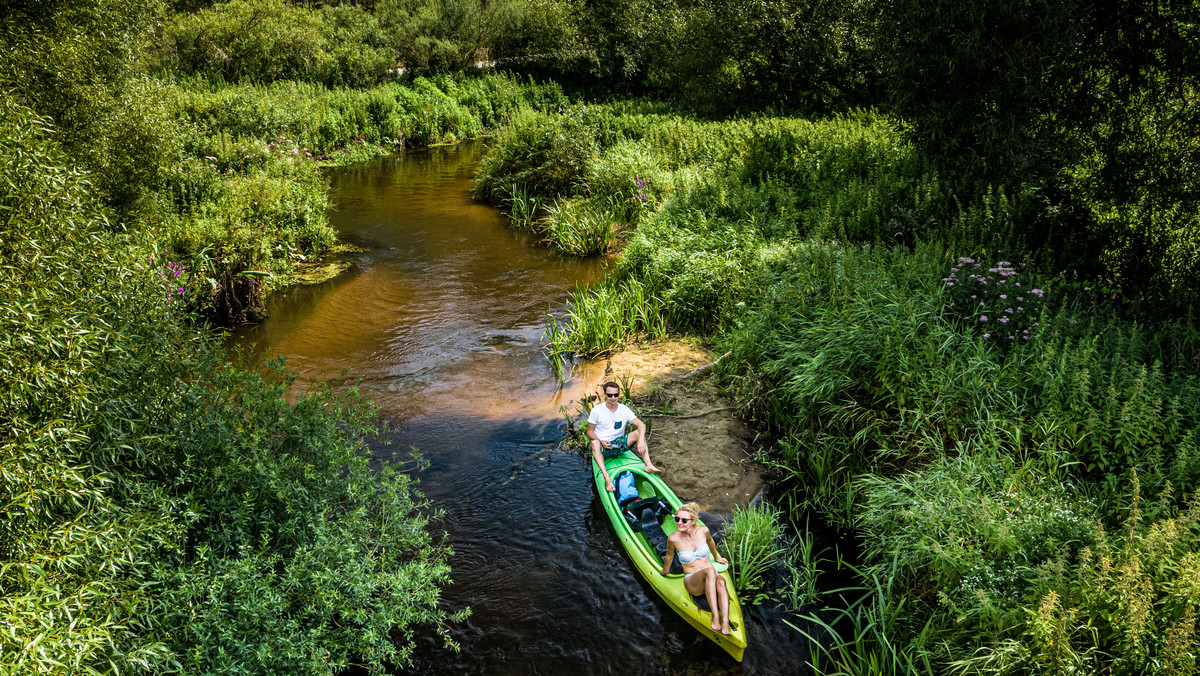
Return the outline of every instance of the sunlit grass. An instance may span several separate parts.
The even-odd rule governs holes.
[[[545,207],[543,198],[528,190],[523,184],[514,182],[508,192],[508,196],[504,200],[510,210],[510,216],[514,222],[519,227],[527,229],[533,228],[538,217]]]
[[[730,554],[730,568],[735,588],[740,591],[760,586],[764,577],[784,552],[777,544],[780,540],[781,528],[778,509],[766,503],[760,503],[745,509],[735,510],[733,520],[724,530],[724,543]]]
[[[620,225],[614,212],[576,201],[560,201],[546,207],[548,214],[542,224],[547,242],[564,253],[581,256],[601,254],[614,250],[617,245]]]

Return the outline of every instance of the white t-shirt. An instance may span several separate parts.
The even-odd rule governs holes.
[[[595,425],[595,434],[601,441],[610,442],[628,432],[628,423],[637,417],[626,405],[618,403],[616,412],[610,411],[606,403],[600,403],[591,409],[588,420],[589,424]]]

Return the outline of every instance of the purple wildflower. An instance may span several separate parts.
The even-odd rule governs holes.
[[[988,321],[988,317],[986,316],[980,316],[979,321],[982,322],[986,322]]]

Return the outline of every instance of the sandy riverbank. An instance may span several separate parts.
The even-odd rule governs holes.
[[[674,339],[633,345],[607,358],[597,360],[584,373],[586,391],[598,393],[603,382],[610,380],[629,384],[635,414],[651,425],[650,450],[652,461],[663,470],[663,478],[683,501],[695,500],[705,511],[728,515],[736,507],[745,507],[763,488],[766,473],[752,461],[749,453],[754,435],[734,414],[729,404],[705,376],[685,377],[689,373],[712,362],[718,357],[694,341]]]

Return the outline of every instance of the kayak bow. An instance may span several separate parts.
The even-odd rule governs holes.
[[[604,477],[593,458],[592,464],[594,480],[601,501],[625,550],[641,575],[664,601],[699,632],[719,645],[740,662],[746,646],[745,627],[740,607],[727,565],[713,560],[712,564],[725,581],[729,596],[729,612],[732,635],[727,636],[711,629],[712,613],[701,608],[683,585],[684,574],[661,575],[663,559],[654,546],[639,529],[632,528],[622,515],[615,494],[607,490]],[[682,502],[657,475],[645,471],[642,460],[629,451],[606,461],[605,466],[614,481],[620,472],[630,471],[634,476],[639,498],[660,497],[670,505],[673,514]],[[673,518],[660,522],[664,535],[669,535],[676,531]]]

